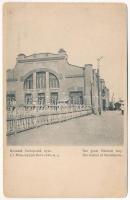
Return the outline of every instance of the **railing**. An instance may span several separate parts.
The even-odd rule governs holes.
[[[36,128],[40,126],[45,125],[62,122],[70,119],[78,117],[87,115],[92,113],[92,111],[91,107],[89,107],[82,105],[50,105],[48,106],[32,106],[24,107],[10,108],[7,112],[7,135],[9,135],[24,131],[29,129]]]

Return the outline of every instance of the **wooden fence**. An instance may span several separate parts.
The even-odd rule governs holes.
[[[19,107],[14,109],[12,108],[9,109],[7,113],[7,135],[9,135],[13,134],[27,130],[34,128],[41,127],[39,126],[45,125],[62,122],[64,121],[78,117],[84,116],[92,113],[92,111],[91,107],[89,107],[82,105],[51,105],[49,106],[39,106],[31,107],[33,106],[23,107]]]

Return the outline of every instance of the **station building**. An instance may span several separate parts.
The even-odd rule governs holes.
[[[16,64],[14,68],[7,70],[7,105],[9,106],[15,102],[16,106],[40,105],[57,104],[83,104],[92,107],[94,112],[97,113],[100,106],[100,110],[107,110],[109,106],[109,90],[106,86],[104,80],[100,78],[99,71],[93,68],[93,64],[86,64],[82,67],[73,65],[68,62],[68,56],[65,50],[60,49],[57,54],[47,53],[40,53],[27,56],[23,54],[19,54],[16,59]]]

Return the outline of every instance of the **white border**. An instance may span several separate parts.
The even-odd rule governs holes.
[[[96,0],[98,1],[93,0],[89,1],[85,0],[78,1],[80,0],[60,0],[54,1],[56,0],[45,0],[47,1],[41,0],[37,0],[39,1],[33,0],[27,0],[29,1],[21,0],[0,0],[0,42],[1,46],[0,51],[0,199],[7,199],[3,194],[3,49],[2,42],[3,44],[2,30],[3,32],[2,25],[2,13],[3,3],[8,2],[80,2],[99,3],[111,3],[109,2],[116,3],[123,3],[127,4],[129,10],[130,4],[130,0],[110,0]],[[130,186],[128,183],[128,194],[126,198],[124,199],[130,199]],[[130,84],[128,79],[128,95],[130,92]],[[130,115],[130,109],[128,106],[128,118]],[[130,144],[130,137],[128,137],[128,148]],[[128,28],[128,35],[130,35],[130,25]],[[129,184],[130,177],[129,172],[128,175],[128,182]],[[130,18],[130,15],[128,11],[128,22]],[[128,49],[129,51],[130,49],[130,43],[128,43]],[[128,72],[128,77],[130,77],[130,69]],[[103,198],[112,200],[116,198]],[[130,125],[128,125],[128,136],[129,134],[129,129]],[[128,98],[128,105],[130,105],[130,101]],[[128,159],[128,166],[130,166],[130,162]],[[130,54],[128,50],[128,57],[129,59]],[[12,199],[16,200],[19,198],[9,198]],[[130,149],[128,149],[128,154],[130,154]],[[64,198],[54,198],[58,200]],[[89,200],[94,199],[92,198],[86,198]],[[25,199],[23,200],[29,199],[27,198],[23,198]],[[34,199],[33,198],[29,198],[30,199]],[[35,199],[39,199],[37,198],[35,198]],[[69,199],[71,198],[66,198]],[[96,199],[98,198],[93,198]],[[128,124],[130,124],[129,122]],[[46,199],[45,197],[44,199]],[[75,199],[74,197],[73,199]],[[81,199],[80,197],[79,199]]]
[[[56,2],[63,3],[61,2],[65,3],[70,2],[71,3],[75,2],[82,3],[80,2],[95,3],[124,3],[128,5],[129,4],[128,0],[56,0],[58,1],[54,0],[1,0],[0,3],[1,4],[5,3],[6,2],[37,2],[35,3],[40,2]]]

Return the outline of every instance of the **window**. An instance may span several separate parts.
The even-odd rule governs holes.
[[[49,74],[49,87],[52,88],[59,88],[59,82],[56,76],[50,73]]]
[[[24,88],[27,89],[33,89],[33,74],[32,74],[25,80],[24,84]]]
[[[36,88],[40,88],[38,89],[42,88],[45,88],[46,86],[46,76],[45,72],[37,72],[36,75]]]
[[[70,103],[73,104],[83,104],[83,96],[82,92],[78,91],[76,92],[70,92]]]
[[[15,94],[8,94],[7,97],[7,107],[14,106],[16,102]]]
[[[38,104],[40,105],[44,105],[45,103],[45,94],[43,93],[39,93],[38,96]]]
[[[51,104],[52,104],[56,105],[58,101],[58,93],[56,92],[52,93],[51,94],[50,100]]]
[[[25,104],[27,105],[31,105],[33,101],[32,94],[25,94]]]

